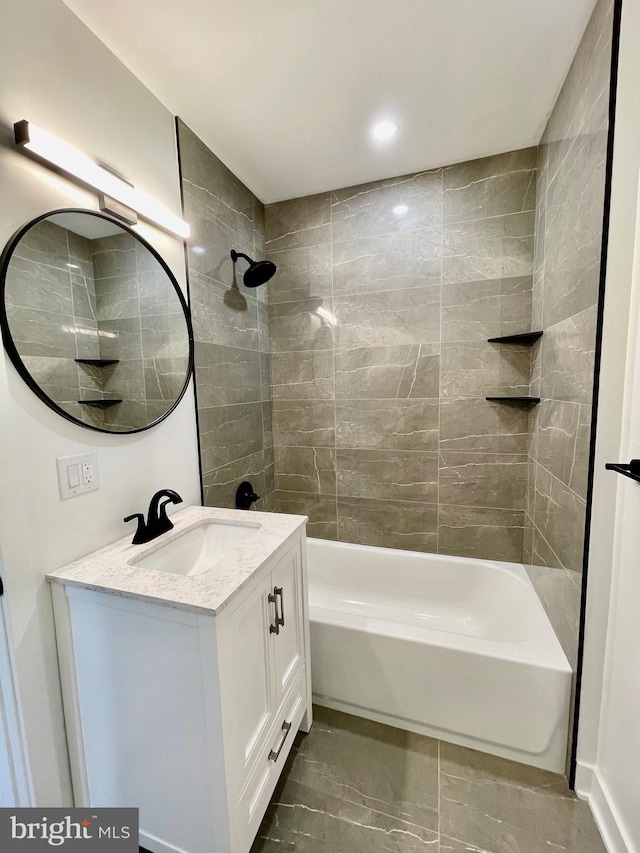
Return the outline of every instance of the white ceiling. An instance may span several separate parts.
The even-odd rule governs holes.
[[[266,203],[466,160],[537,144],[596,0],[226,0],[65,0],[65,2],[171,111],[179,116]],[[400,134],[391,142],[375,144],[367,130],[379,117],[393,117],[401,126]]]

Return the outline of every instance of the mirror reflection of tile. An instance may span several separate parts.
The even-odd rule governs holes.
[[[85,423],[111,431],[125,431],[142,428],[169,410],[183,386],[188,365],[188,340],[181,306],[171,281],[146,247],[126,232],[90,239],[45,218],[26,233],[14,251],[7,275],[6,299],[7,315],[14,342],[27,369],[47,396],[72,416]],[[102,400],[121,399],[120,403],[106,408],[79,404],[79,400]],[[76,363],[76,359],[114,361],[107,365]]]

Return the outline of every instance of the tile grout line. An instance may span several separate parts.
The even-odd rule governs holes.
[[[332,398],[333,406],[333,460],[335,483],[335,507],[336,541],[340,541],[339,532],[338,503],[338,478],[337,455],[337,425],[336,402],[336,329],[334,325],[331,330],[332,338],[333,392]],[[332,312],[335,312],[334,257],[334,250],[333,229],[334,217],[332,200],[333,190],[329,195],[329,225],[331,280],[331,302]]]

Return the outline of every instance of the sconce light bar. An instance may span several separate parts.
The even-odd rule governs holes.
[[[14,123],[15,140],[17,144],[97,190],[135,211],[142,217],[186,240],[190,235],[190,226],[184,221],[152,198],[100,165],[72,146],[26,120]]]

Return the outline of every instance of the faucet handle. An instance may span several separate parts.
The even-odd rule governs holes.
[[[145,537],[146,527],[144,516],[142,513],[138,513],[125,517],[123,520],[125,523],[137,519],[138,525],[137,530],[132,541],[132,544],[141,544],[146,541]]]

